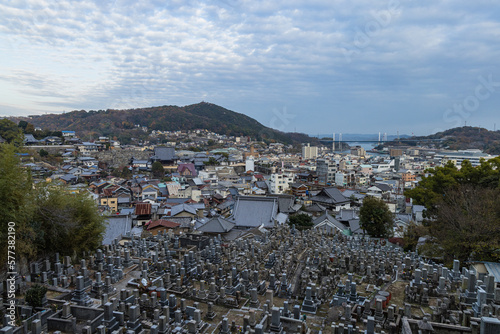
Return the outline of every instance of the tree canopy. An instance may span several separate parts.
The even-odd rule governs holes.
[[[204,165],[210,166],[213,166],[220,165],[220,163],[217,159],[213,157],[209,157],[208,161],[206,161],[205,160]]]
[[[312,218],[308,215],[304,213],[300,213],[289,217],[289,225],[295,225],[296,228],[300,230],[307,229],[311,228],[313,225]]]
[[[449,263],[456,258],[463,262],[468,260],[483,261],[500,261],[500,156],[486,161],[482,160],[479,166],[473,167],[468,160],[462,162],[460,170],[452,163],[426,171],[430,174],[423,178],[416,188],[406,191],[405,195],[412,198],[416,204],[424,205],[426,209],[425,214],[424,226],[415,233],[415,228],[406,238],[411,245],[416,245],[415,239],[424,235],[431,236],[427,246],[423,250],[427,255],[435,257],[442,257],[445,263]]]
[[[463,161],[459,170],[452,162],[448,162],[445,166],[427,170],[428,176],[423,177],[416,188],[405,191],[405,195],[412,198],[415,204],[424,205],[426,209],[426,214],[429,218],[434,217],[437,213],[437,205],[446,192],[460,185],[475,185],[481,188],[488,188],[492,189],[500,187],[500,156],[486,161],[482,160],[479,166],[473,167],[468,160]]]
[[[10,120],[5,118],[1,119],[0,120],[0,136],[4,139],[9,143],[16,143],[18,144],[22,143],[23,138],[22,137],[22,132],[18,125]]]
[[[7,244],[8,222],[15,222],[16,255],[18,264],[25,266],[28,259],[33,260],[39,257],[58,252],[64,255],[79,255],[84,251],[93,250],[100,246],[105,227],[104,218],[98,212],[96,203],[84,193],[70,193],[64,188],[52,184],[34,183],[28,169],[22,167],[16,152],[18,148],[12,144],[0,144],[0,151],[0,213],[0,259],[5,264],[7,252]]]
[[[85,251],[96,249],[101,245],[102,237],[105,230],[104,217],[100,215],[94,201],[84,193],[68,193],[64,188],[56,186],[42,184],[37,186],[35,190],[35,204],[32,220],[39,228],[37,241],[38,253],[42,255],[58,252],[65,255],[81,254]]]
[[[35,229],[31,220],[33,212],[32,180],[28,169],[20,168],[19,158],[16,154],[16,147],[12,144],[0,144],[0,201],[3,205],[0,205],[0,261],[6,263],[7,249],[7,241],[8,223],[11,222],[15,223],[16,240],[16,255],[21,258],[35,257],[36,249],[31,241],[36,238]]]
[[[152,165],[151,169],[152,171],[153,176],[157,178],[161,178],[164,177],[165,173],[165,171],[163,166],[159,161],[155,161]]]
[[[386,238],[392,235],[393,223],[393,216],[385,202],[379,198],[368,196],[364,198],[360,211],[360,222],[361,226],[370,236],[375,237]]]

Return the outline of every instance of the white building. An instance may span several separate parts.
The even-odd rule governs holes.
[[[312,146],[311,147],[309,143],[307,145],[303,145],[302,148],[302,158],[306,160],[312,159],[316,159],[318,156],[318,147]]]
[[[83,143],[78,145],[77,147],[81,154],[84,155],[88,155],[93,154],[99,152],[99,147],[100,145],[93,143],[87,142],[83,142]]]
[[[281,194],[288,190],[290,188],[290,184],[294,182],[294,178],[292,173],[272,173],[267,181],[266,179],[266,185],[267,183],[269,193],[274,194]]]
[[[373,173],[376,174],[384,172],[392,171],[395,167],[395,160],[391,160],[391,161],[387,163],[388,162],[377,164],[372,164],[373,169],[372,170]]]
[[[461,163],[465,160],[469,160],[472,166],[476,166],[480,165],[480,159],[488,160],[494,158],[494,156],[484,153],[480,150],[476,149],[467,149],[469,150],[449,151],[442,151],[435,155],[435,158],[440,160],[442,165],[444,165],[449,161],[453,162],[457,166],[461,166]]]
[[[203,181],[209,181],[210,184],[214,185],[218,184],[218,176],[216,171],[211,169],[205,169],[207,170],[202,170],[198,172],[198,177]]]
[[[251,171],[255,171],[255,167],[254,158],[251,156],[250,156],[246,159],[245,164],[245,172]]]

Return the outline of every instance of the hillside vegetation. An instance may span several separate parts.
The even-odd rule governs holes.
[[[483,128],[467,126],[454,128],[427,136],[416,136],[408,138],[404,140],[398,141],[397,140],[385,143],[386,146],[403,145],[408,145],[433,144],[438,148],[454,150],[479,149],[487,153],[494,155],[500,155],[500,131],[491,131]]]
[[[88,111],[82,110],[61,114],[52,114],[36,116],[28,121],[35,126],[43,129],[58,130],[74,130],[83,138],[93,138],[100,136],[120,137],[125,136],[139,136],[142,131],[138,126],[146,127],[150,130],[157,130],[168,131],[205,129],[219,134],[235,136],[249,136],[258,140],[277,141],[287,143],[316,142],[315,139],[301,133],[285,133],[266,127],[254,119],[243,114],[232,111],[211,103],[203,102],[196,104],[181,107],[177,106],[164,106],[122,110],[109,110]]]
[[[454,128],[428,136],[431,139],[442,139],[441,147],[447,147],[452,150],[463,149],[480,149],[487,153],[495,155],[500,155],[500,131],[492,131],[482,128],[477,127],[463,126],[465,127]]]

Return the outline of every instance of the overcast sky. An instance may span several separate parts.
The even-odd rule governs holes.
[[[500,127],[500,1],[424,0],[306,0],[270,0],[266,1],[244,0],[169,1],[115,0],[77,1],[12,0],[0,2],[0,115],[22,115],[59,112],[84,109],[130,108],[165,105],[185,105],[206,101],[249,115],[264,124],[281,130],[310,133],[403,133],[427,134],[465,124],[493,129],[496,123]]]

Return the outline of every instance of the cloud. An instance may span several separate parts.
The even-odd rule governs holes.
[[[355,1],[256,1],[234,0],[178,1],[67,1],[27,0],[0,4],[0,45],[3,49],[0,86],[10,85],[12,100],[7,102],[21,110],[44,110],[54,112],[71,109],[96,109],[194,103],[205,100],[245,113],[265,123],[273,109],[285,106],[299,116],[306,109],[317,117],[297,118],[288,124],[289,129],[313,133],[330,131],[336,127],[361,132],[372,131],[396,120],[413,119],[415,114],[420,115],[422,129],[429,124],[424,119],[442,119],[443,107],[469,90],[478,75],[498,74],[500,15],[500,6],[487,1],[470,2],[462,1]],[[359,130],[348,116],[353,113],[364,115],[365,124]],[[477,111],[478,116],[491,113],[486,109]],[[419,126],[417,118],[407,129]],[[485,102],[482,108],[491,108]]]

